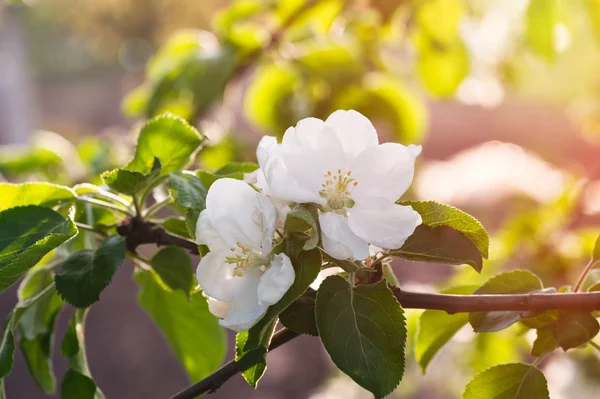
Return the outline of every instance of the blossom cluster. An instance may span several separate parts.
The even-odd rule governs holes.
[[[285,253],[273,253],[273,244],[284,235],[278,230],[290,209],[297,204],[314,204],[318,210],[321,248],[331,257],[342,260],[363,260],[369,257],[369,244],[386,249],[400,248],[421,222],[421,216],[411,208],[396,203],[412,183],[415,160],[421,150],[420,146],[386,143],[380,144],[376,129],[366,117],[356,111],[338,110],[323,121],[316,118],[305,118],[286,131],[280,144],[275,137],[267,136],[260,141],[257,150],[259,169],[242,181],[228,178],[219,179],[209,189],[204,210],[198,219],[196,235],[198,244],[205,244],[211,250],[201,261],[197,270],[197,279],[208,299],[209,310],[221,319],[220,324],[237,332],[249,329],[263,317],[269,306],[278,302],[294,282],[295,272],[290,259]]]

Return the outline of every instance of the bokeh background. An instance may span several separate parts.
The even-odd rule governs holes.
[[[0,4],[0,181],[52,180],[71,185],[126,161],[133,142],[132,131],[142,118],[168,109],[194,122],[211,140],[211,146],[199,160],[199,167],[215,169],[234,159],[254,160],[253,147],[263,134],[279,134],[305,116],[325,117],[336,108],[355,108],[372,118],[383,139],[424,145],[410,196],[459,206],[481,220],[492,236],[491,256],[480,277],[472,269],[398,262],[393,265],[404,288],[428,291],[459,283],[478,283],[501,269],[528,268],[540,275],[548,287],[571,283],[584,264],[600,219],[600,2],[596,0],[432,0],[422,1],[396,0],[319,1],[307,12],[302,1],[140,0],[26,0]],[[131,265],[124,265],[88,316],[87,345],[92,374],[108,398],[165,398],[188,385],[187,377],[151,320],[136,303],[137,287],[131,277]],[[269,355],[269,369],[255,392],[238,375],[215,394],[213,398],[370,398],[369,394],[336,372],[316,338],[302,337]],[[476,336],[465,327],[435,359],[424,377],[412,360],[396,396],[406,398],[456,398],[472,375],[492,364],[526,358],[533,337],[512,331]],[[593,398],[600,389],[600,360],[593,350],[572,355],[556,353],[541,364],[549,380],[552,398]],[[6,381],[7,398],[45,398],[27,372],[23,360],[17,355],[15,370]],[[4,318],[17,301],[15,286],[0,297],[0,318]],[[64,335],[71,310],[59,318],[56,337]],[[56,353],[55,370],[59,380],[66,369],[66,360]],[[283,30],[278,27],[300,9],[304,14]],[[409,312],[409,328],[414,334],[418,312]]]

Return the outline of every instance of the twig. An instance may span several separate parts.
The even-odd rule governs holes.
[[[171,397],[171,399],[192,399],[205,393],[212,393],[219,389],[222,385],[239,372],[236,361],[232,360],[208,377],[194,384]],[[269,348],[269,352],[299,336],[299,334],[285,328],[283,328],[274,334]]]
[[[580,275],[577,281],[574,286],[573,290],[574,292],[578,292],[583,284],[586,278],[590,272],[598,263],[598,261],[593,260],[595,259],[590,259],[590,260]]]
[[[117,231],[120,235],[126,237],[126,241],[127,249],[134,252],[138,246],[145,244],[155,244],[159,246],[172,245],[178,246],[188,250],[193,254],[199,255],[198,245],[194,242],[186,238],[169,233],[161,227],[151,222],[144,221],[138,218],[133,218],[118,226]]]

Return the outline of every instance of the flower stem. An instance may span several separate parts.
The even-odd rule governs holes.
[[[598,263],[598,261],[593,259],[590,259],[590,260],[578,278],[577,281],[574,286],[573,290],[574,292],[578,292],[581,288],[586,278],[591,271]]]
[[[91,198],[82,196],[78,196],[77,199],[82,202],[112,210],[113,211],[118,212],[128,217],[133,217],[134,215],[128,210],[122,208],[111,203]]]
[[[168,204],[172,203],[173,200],[169,197],[167,197],[167,198],[161,201],[155,203],[151,206],[146,209],[143,216],[145,219],[153,215],[158,211]]]

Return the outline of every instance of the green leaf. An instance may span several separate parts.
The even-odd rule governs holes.
[[[13,325],[13,315],[11,312],[8,316],[5,322],[0,339],[0,380],[9,375],[13,367],[14,361],[14,352],[15,348],[14,341],[14,337],[12,329]]]
[[[525,270],[514,270],[509,272],[505,272],[495,276],[490,279],[476,290],[473,294],[521,294],[539,291],[543,288],[541,280],[532,272]],[[475,312],[469,314],[469,321],[475,332],[492,332],[502,330],[519,321],[527,316],[526,312],[518,311],[494,311],[490,312]]]
[[[192,161],[192,157],[203,142],[203,138],[196,129],[181,118],[171,114],[166,113],[149,120],[141,130],[137,142],[136,152],[134,158],[124,169],[148,174],[153,168],[156,157],[160,160],[161,168],[160,175],[165,175],[182,169]]]
[[[378,398],[384,397],[396,388],[404,374],[406,329],[403,311],[396,299],[384,280],[372,285],[352,287],[346,280],[338,276],[330,276],[321,285],[317,293],[316,308],[316,320],[319,334],[325,348],[338,368],[349,376],[357,383],[374,394]]]
[[[589,313],[576,313],[561,311],[558,319],[552,324],[544,328],[552,332],[557,344],[565,351],[585,344],[591,341],[598,333],[600,329],[600,325],[595,317]]]
[[[547,382],[542,372],[536,367],[520,363],[513,363],[511,364],[505,364],[492,367],[476,375],[474,379],[469,382],[462,396],[462,399],[487,399],[491,398],[498,399],[549,399],[549,395]]]
[[[556,55],[556,50],[554,41],[555,33],[555,27],[559,20],[559,0],[531,0],[527,9],[526,16],[526,25],[525,38],[529,47],[540,56],[549,61],[553,61]]]
[[[533,344],[531,354],[538,357],[544,355],[553,351],[558,347],[558,343],[555,338],[553,333],[548,329],[538,329],[536,339]]]
[[[247,331],[236,334],[236,350],[235,359],[238,367],[243,377],[253,389],[257,387],[259,381],[265,373],[267,367],[266,362],[266,357],[272,336],[278,321],[275,319],[263,325],[260,336],[261,341],[257,344],[253,344],[249,345],[249,341],[253,341],[258,334]]]
[[[476,218],[457,208],[447,205],[438,203],[434,201],[404,201],[399,204],[411,206],[422,218],[424,225],[432,227],[447,226],[464,234],[478,249],[484,258],[488,259],[489,237],[486,230]]]
[[[114,190],[121,193],[132,196],[151,186],[160,173],[161,167],[160,161],[158,158],[154,158],[154,163],[149,173],[142,173],[137,171],[133,171],[125,169],[115,169],[110,171],[104,172],[101,176],[105,184],[112,188]]]
[[[8,209],[0,212],[0,256],[0,292],[11,286],[26,272],[44,257],[49,252],[77,234],[77,229],[71,220],[50,209],[37,206],[27,206]]]
[[[302,249],[308,251],[316,248],[319,242],[319,231],[318,214],[316,208],[305,205],[296,205],[288,214],[285,221],[284,231],[287,237],[292,240],[296,240],[303,243]]]
[[[191,236],[186,225],[186,221],[180,218],[176,217],[168,217],[160,224],[164,229],[169,232],[186,238],[191,238]]]
[[[428,92],[437,97],[449,97],[453,95],[460,86],[463,80],[468,76],[470,68],[470,63],[469,54],[465,45],[460,39],[456,39],[451,43],[441,45],[425,37],[419,47],[417,66],[417,73]]]
[[[185,368],[189,377],[193,381],[201,380],[217,369],[226,354],[226,346],[225,335],[216,318],[209,311],[205,298],[199,292],[192,295],[190,300],[180,291],[169,291],[164,289],[153,272],[147,271],[141,271],[136,274],[136,279],[141,288],[137,299],[162,331],[176,356]]]
[[[243,375],[251,386],[256,387],[256,385],[266,369],[266,366],[260,366],[264,361],[277,319],[280,313],[288,307],[306,291],[311,283],[315,280],[320,270],[322,261],[321,254],[317,248],[310,251],[301,253],[298,260],[294,258],[291,259],[295,272],[295,278],[293,284],[279,301],[275,304],[270,306],[265,315],[259,322],[248,331],[240,333],[236,339],[236,358],[244,359]],[[255,359],[259,364],[251,364]]]
[[[592,254],[592,262],[600,262],[600,235],[599,235],[595,243],[594,248]]]
[[[212,173],[198,170],[197,175],[206,189],[209,189],[212,184],[217,180],[221,178],[231,178],[239,180],[243,180],[245,174],[253,172],[258,168],[257,164],[246,162],[232,162]]]
[[[318,330],[316,325],[315,314],[316,291],[312,290],[308,290],[305,294],[300,297],[281,313],[279,319],[282,325],[295,332],[301,334],[306,334],[314,336],[318,336]]]
[[[459,232],[447,226],[432,227],[422,224],[416,228],[414,233],[409,237],[401,248],[390,251],[389,254],[395,256],[412,261],[444,264],[457,265],[467,264],[473,267],[476,271],[480,272],[483,266],[483,260],[482,255],[478,249],[463,233]]]
[[[468,315],[464,313],[449,314],[444,311],[436,310],[426,310],[420,315],[419,324],[415,340],[415,356],[424,374],[428,365],[441,348],[468,322]],[[444,294],[469,295],[475,290],[476,286],[467,285],[469,286],[458,286],[441,292]]]
[[[49,183],[26,183],[20,184],[0,183],[0,211],[16,207],[30,205],[35,205],[51,207],[58,204],[74,200],[75,196],[74,193],[70,188]]]
[[[60,271],[55,277],[55,281],[57,289],[62,298],[77,308],[86,308],[100,299],[100,294],[110,283],[114,274],[125,258],[126,245],[124,236],[111,236],[101,243],[95,251],[87,249],[71,254],[63,264]]]
[[[68,370],[63,379],[61,386],[61,399],[94,399],[96,395],[96,383],[89,377],[72,369]]]
[[[173,246],[169,246],[162,249],[151,259],[150,263],[155,272],[159,275],[160,278],[170,289],[175,290],[179,289],[189,296],[190,292],[193,288],[195,284],[194,271],[191,261],[185,250],[179,247]]]
[[[176,205],[185,211],[185,221],[189,235],[195,236],[196,224],[201,211],[205,209],[205,203],[207,191],[199,177],[190,172],[182,172],[180,173],[174,173],[170,175],[169,190],[173,198]]]
[[[39,298],[20,314],[19,320],[15,320],[20,333],[20,348],[31,375],[36,383],[46,394],[53,395],[56,389],[56,379],[54,375],[52,362],[53,342],[55,321],[64,304],[54,289],[50,293]],[[45,268],[38,268],[29,273],[19,289],[20,304],[45,291],[48,287],[53,285],[53,276],[51,271]]]

